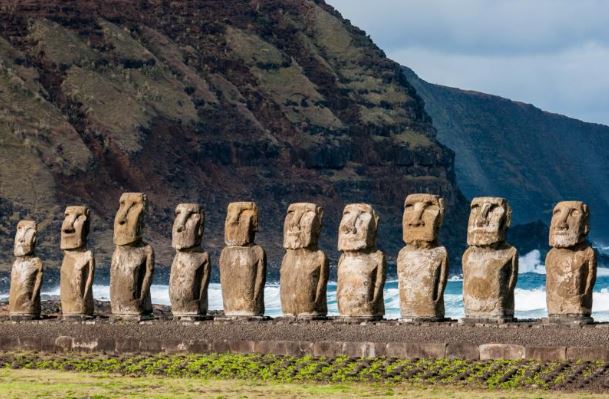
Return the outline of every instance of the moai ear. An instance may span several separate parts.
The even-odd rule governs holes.
[[[504,230],[508,230],[511,225],[512,219],[512,209],[508,202],[506,201],[504,204],[506,211],[504,222]]]
[[[445,203],[444,198],[440,197],[439,199],[438,197],[438,202],[440,214],[439,223],[440,224],[442,223],[445,215]]]
[[[376,233],[378,228],[378,223],[379,225],[380,218],[374,209],[372,211],[372,217],[374,221],[373,231]]]
[[[587,204],[582,204],[583,217],[584,229],[584,235],[588,235],[590,227],[589,218],[589,208]]]
[[[256,206],[254,204],[254,207],[252,209],[253,213],[252,224],[253,231],[256,232],[258,231],[258,222],[259,224],[258,217],[258,211]]]

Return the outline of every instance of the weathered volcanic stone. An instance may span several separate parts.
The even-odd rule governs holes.
[[[444,214],[444,201],[439,196],[428,194],[411,194],[406,198],[403,219],[403,237],[406,245],[400,252],[397,259],[397,265],[401,315],[403,320],[444,320],[444,291],[446,286],[448,271],[448,254],[445,247],[438,245],[437,241],[438,233]]]
[[[61,266],[60,293],[62,314],[64,318],[93,316],[94,310],[94,305],[92,289],[95,269],[95,259],[91,250],[85,248],[89,231],[90,219],[90,212],[87,206],[68,206],[65,211],[65,217],[61,229],[61,239],[60,246],[64,253],[63,261]]]
[[[589,229],[589,210],[587,205],[579,201],[564,201],[558,203],[554,209],[550,227],[549,244],[553,247],[548,253],[545,260],[546,272],[546,298],[549,318],[549,322],[592,322],[591,316],[593,293],[593,289],[596,279],[597,258],[595,251],[586,240]]]
[[[18,223],[14,246],[14,253],[16,259],[12,266],[10,292],[9,293],[9,314],[12,319],[32,319],[39,318],[41,313],[40,296],[40,290],[43,274],[43,267],[41,259],[34,256],[37,232],[37,226],[36,222],[29,220],[22,220]]]
[[[338,248],[342,253],[338,263],[337,299],[339,314],[344,319],[375,319],[382,318],[384,311],[383,289],[386,277],[386,261],[383,253],[376,249],[376,236],[379,219],[372,207],[367,204],[350,204],[345,207],[339,229]]]
[[[294,203],[289,206],[284,225],[284,246],[286,253],[282,261],[280,272],[280,295],[283,315],[298,317],[321,317],[327,315],[327,308],[326,289],[329,272],[328,260],[324,253],[317,248],[323,212],[322,208],[313,203]]]
[[[468,246],[462,258],[463,276],[463,296],[465,316],[465,321],[509,321],[513,319],[514,311],[514,289],[517,281],[518,269],[518,255],[516,249],[505,242],[505,236],[511,222],[511,210],[506,200],[502,198],[492,197],[479,197],[473,199],[468,225]]]
[[[154,251],[152,247],[144,242],[142,237],[146,207],[146,196],[141,193],[124,193],[120,200],[120,206],[114,221],[114,240],[116,247],[112,257],[110,285],[110,296],[113,315],[123,318],[139,318],[150,315],[152,311],[150,288],[154,267]]]
[[[204,213],[198,204],[179,204],[176,208],[176,216],[172,231],[172,245],[177,251],[172,264],[169,287],[169,295],[174,317],[181,319],[195,319],[206,314],[208,306],[208,297],[207,293],[210,273],[210,263],[208,254],[200,247],[204,230]]]
[[[258,223],[258,212],[254,202],[234,202],[229,204],[225,224],[225,242],[227,246],[222,250],[219,263],[220,269],[220,278],[222,290],[224,313],[226,317],[253,317],[264,316],[264,287],[266,280],[266,255],[262,247],[254,244],[255,234]]]

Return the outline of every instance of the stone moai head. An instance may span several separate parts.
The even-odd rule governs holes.
[[[511,209],[505,198],[495,197],[477,197],[472,200],[470,214],[468,223],[467,242],[469,246],[485,246],[505,241],[506,237],[506,233],[511,223]]]
[[[439,229],[442,223],[445,211],[443,198],[436,195],[428,194],[411,194],[406,197],[404,208],[403,221],[403,239],[406,244],[411,243],[416,241],[433,242],[437,240]]]
[[[258,212],[255,202],[233,202],[228,205],[227,216],[225,222],[225,241],[226,245],[237,246],[242,246],[254,243],[254,240],[258,225]]]
[[[549,245],[556,248],[560,248],[571,247],[585,240],[589,230],[589,210],[587,205],[580,201],[563,201],[556,204],[554,208],[551,223],[549,237]]]
[[[322,208],[312,203],[293,203],[288,208],[287,214],[284,223],[284,240],[283,245],[285,249],[297,249],[302,248],[317,247],[321,226],[321,222],[323,214]]]
[[[345,206],[339,228],[338,247],[339,251],[356,251],[375,247],[376,236],[379,219],[371,205],[361,204],[349,204]]]
[[[175,211],[175,219],[172,231],[172,246],[177,250],[192,248],[200,245],[203,237],[204,229],[204,213],[199,204],[187,203],[182,204],[178,204]]]
[[[85,206],[67,206],[64,215],[64,220],[61,229],[61,235],[60,248],[63,250],[68,250],[81,248],[86,245],[87,237],[89,232],[90,220],[89,216],[90,214],[89,208]]]
[[[33,254],[35,247],[36,240],[37,236],[37,225],[35,221],[29,220],[22,220],[18,222],[14,245],[14,256],[25,256]]]
[[[120,246],[127,245],[138,242],[142,239],[144,224],[144,220],[147,204],[147,199],[145,194],[141,193],[123,193],[120,198],[120,206],[114,221],[114,243]]]

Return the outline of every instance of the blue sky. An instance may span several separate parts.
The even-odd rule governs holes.
[[[563,114],[590,122],[609,124],[609,0],[326,0],[355,25],[366,31],[391,59],[410,67],[424,79],[430,82],[489,93],[533,104],[545,110]]]

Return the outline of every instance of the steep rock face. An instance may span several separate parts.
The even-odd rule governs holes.
[[[228,201],[255,200],[261,210],[258,242],[268,250],[271,269],[280,263],[282,219],[290,201],[313,201],[326,208],[321,241],[331,260],[337,258],[336,241],[338,222],[345,202],[371,202],[382,218],[379,245],[393,258],[401,245],[402,202],[408,193],[421,191],[440,194],[447,198],[449,212],[443,241],[456,249],[463,240],[465,203],[454,182],[453,153],[438,142],[422,103],[397,66],[360,31],[321,1],[300,0],[276,1],[178,1],[154,0],[66,1],[28,0],[0,5],[0,232],[2,269],[8,269],[13,228],[18,218],[30,215],[40,221],[41,256],[52,266],[61,258],[58,248],[59,229],[64,205],[86,203],[93,209],[91,236],[100,268],[106,267],[113,249],[111,227],[121,191],[147,192],[150,205],[146,237],[155,246],[159,265],[169,265],[173,254],[169,242],[175,203],[201,202],[207,214],[205,244],[216,264],[223,241],[223,221]]]
[[[508,198],[513,208],[514,222],[518,224],[532,223],[541,220],[548,226],[553,208],[556,202],[563,200],[582,200],[589,204],[591,211],[591,239],[605,242],[609,241],[609,167],[606,156],[609,152],[609,127],[597,124],[587,123],[560,115],[545,112],[533,106],[491,95],[430,84],[417,77],[413,71],[404,67],[405,75],[425,102],[425,108],[433,120],[438,140],[456,152],[455,163],[457,182],[467,197],[482,195],[496,195]],[[547,247],[547,236],[540,249]]]

